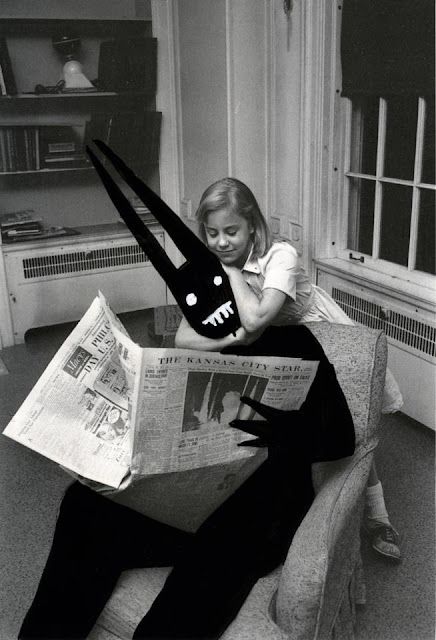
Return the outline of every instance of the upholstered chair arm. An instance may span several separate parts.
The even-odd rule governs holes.
[[[251,591],[235,620],[231,624],[220,638],[220,640],[288,640],[288,634],[279,627],[274,620],[275,600],[278,578],[282,567],[280,567],[257,582]]]
[[[361,521],[362,497],[365,488],[373,456],[372,450],[375,443],[370,446],[362,447],[350,458],[317,465],[316,474],[322,476],[321,486],[309,511],[295,535],[280,577],[277,595],[275,617],[280,628],[287,633],[290,640],[320,640],[330,637],[345,596],[353,585],[353,574],[360,556],[359,551],[360,540],[359,531]]]

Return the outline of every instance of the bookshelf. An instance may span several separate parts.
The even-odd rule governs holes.
[[[125,94],[119,94],[115,92],[102,92],[95,93],[55,94],[44,95],[31,93],[14,95],[0,96],[0,114],[6,114],[12,110],[16,113],[30,114],[36,110],[54,110],[61,109],[73,110],[79,108],[83,108],[87,110],[94,111],[102,110],[106,111],[115,110],[136,110],[138,102],[147,102],[151,96],[147,93],[138,91]]]
[[[111,292],[112,304],[118,313],[166,303],[166,288],[147,261],[127,258],[120,262],[118,256],[136,244],[108,202],[97,174],[87,158],[84,147],[93,138],[103,138],[158,194],[160,190],[159,157],[161,115],[156,109],[156,43],[152,36],[152,25],[150,19],[54,19],[0,18],[0,42],[5,42],[11,68],[4,73],[6,88],[0,86],[0,185],[4,196],[0,213],[30,208],[47,223],[47,227],[61,226],[77,230],[77,235],[70,237],[31,239],[13,243],[0,242],[0,284],[9,302],[7,329],[3,336],[3,346],[22,341],[28,328],[78,319],[98,288]],[[78,57],[88,78],[98,90],[51,93],[61,76],[63,62],[53,47],[52,39],[56,34],[77,34],[82,44]],[[24,271],[28,261],[44,259],[53,264],[73,248],[76,257],[90,251],[102,255],[108,253],[106,260],[90,267],[29,278]],[[103,43],[110,48],[112,40],[116,42],[115,51],[125,56],[126,72],[118,66],[114,84],[125,82],[125,86],[110,87],[112,66],[101,67],[100,53]],[[140,58],[133,60],[122,50],[127,40],[140,48]],[[151,225],[160,242],[165,246],[165,234],[158,225]],[[68,300],[55,305],[55,298],[68,290]],[[4,69],[4,48],[0,47],[0,68]],[[106,86],[97,84],[103,68]],[[141,57],[144,39],[149,58]],[[37,85],[41,85],[47,92],[36,92]],[[13,83],[8,76],[12,71]]]
[[[54,153],[52,167],[34,155],[40,127],[46,132],[50,126],[67,126],[69,120],[74,126],[81,122],[86,124],[81,142],[83,147],[90,138],[94,137],[93,122],[96,117],[99,122],[98,134],[147,179],[151,165],[157,170],[160,123],[155,111],[156,69],[156,44],[151,35],[151,20],[80,20],[0,18],[0,80],[3,75],[0,99],[0,177],[4,174],[12,175],[43,170],[65,170],[67,162],[57,164]],[[87,76],[96,87],[96,91],[54,92],[63,64],[51,43],[55,34],[73,34],[80,38],[86,65]],[[117,113],[115,125],[119,126],[120,114],[128,114],[123,121],[123,128],[115,133],[116,143],[108,137],[111,117]],[[135,124],[129,124],[130,118],[137,119],[142,114],[144,134],[141,141],[141,132],[134,129]],[[75,162],[71,168],[82,170],[88,164],[84,158],[83,163]],[[99,53],[105,48],[107,63],[101,64]],[[106,132],[101,128],[102,114],[107,114]],[[116,85],[121,82],[125,86],[112,92],[111,81]],[[140,57],[136,66],[130,50]],[[104,87],[97,85],[104,74]],[[120,55],[125,64],[119,63]],[[137,147],[132,152],[132,144]]]

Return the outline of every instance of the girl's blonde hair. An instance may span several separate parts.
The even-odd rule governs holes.
[[[209,214],[219,210],[225,209],[231,213],[242,216],[253,229],[253,257],[263,257],[271,247],[272,240],[270,231],[254,195],[246,185],[237,179],[228,177],[219,180],[208,187],[203,194],[195,215],[199,226],[199,236],[207,244],[205,228],[206,221]]]

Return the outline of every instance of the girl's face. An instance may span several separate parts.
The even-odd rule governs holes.
[[[226,209],[221,209],[207,215],[204,226],[206,235],[207,244],[209,248],[219,259],[224,265],[242,268],[244,265],[249,253],[251,245],[251,235],[253,230],[245,218],[237,214],[230,212]]]

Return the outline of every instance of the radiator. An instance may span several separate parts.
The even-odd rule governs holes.
[[[32,328],[79,320],[99,291],[103,292],[113,310],[118,313],[166,304],[166,286],[141,249],[130,237],[86,241],[75,241],[54,246],[28,249],[17,246],[3,248],[7,284],[13,333],[10,343],[24,342],[25,331]],[[156,233],[157,240],[164,246],[164,233]]]
[[[318,268],[317,283],[326,290],[354,322],[373,328],[382,330],[386,333],[388,341],[388,364],[399,384],[404,398],[403,412],[428,427],[435,429],[436,336],[436,325],[433,314],[428,311],[406,303],[362,285],[324,271]]]

